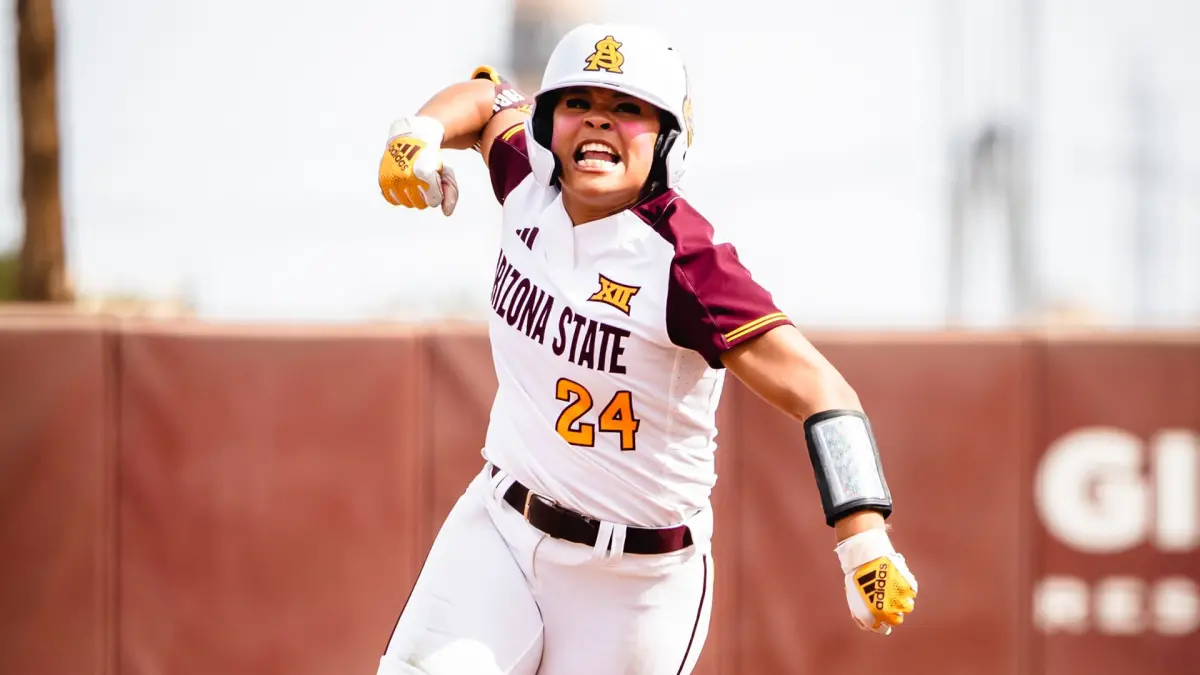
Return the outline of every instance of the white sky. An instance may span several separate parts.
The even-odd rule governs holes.
[[[391,207],[378,196],[374,173],[389,123],[480,63],[506,64],[509,3],[489,0],[318,2],[314,0],[216,0],[200,3],[141,0],[59,0],[61,124],[71,268],[84,292],[188,293],[206,316],[223,319],[351,321],[386,314],[416,317],[470,314],[485,308],[499,220],[482,165],[474,153],[451,153],[466,193],[453,219]],[[1008,0],[859,0],[853,3],[740,1],[732,13],[727,3],[672,0],[607,2],[600,16],[649,23],[669,33],[685,51],[696,95],[697,138],[685,187],[693,200],[736,245],[755,274],[802,323],[832,326],[937,326],[944,314],[948,137],[987,116],[1023,113],[1019,3]],[[1200,322],[1200,124],[1200,45],[1200,4],[1186,0],[1041,0],[1043,44],[1038,67],[1035,238],[1038,285],[1050,299],[1084,305],[1119,323],[1133,318],[1130,77],[1140,72],[1156,109],[1153,130],[1162,177],[1153,189],[1153,212],[1162,224],[1155,302],[1160,313],[1178,322]],[[0,15],[0,246],[16,243],[20,227],[13,15]],[[999,239],[972,260],[971,317],[984,325],[1007,319]]]

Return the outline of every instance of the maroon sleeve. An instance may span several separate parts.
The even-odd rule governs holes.
[[[714,244],[712,226],[682,198],[669,193],[673,198],[657,198],[642,208],[655,230],[675,247],[667,297],[666,320],[668,334],[673,344],[698,352],[713,368],[722,368],[721,355],[735,346],[772,329],[792,322],[775,304],[770,293],[756,282],[740,260],[732,243]]]
[[[488,165],[491,181],[496,198],[502,204],[513,189],[522,182],[531,171],[526,142],[524,124],[520,123],[511,127],[496,137],[490,149]]]

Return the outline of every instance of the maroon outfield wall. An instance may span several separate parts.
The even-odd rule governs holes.
[[[413,330],[401,328],[256,329],[70,318],[0,317],[0,576],[0,672],[128,675],[373,673],[376,660],[442,518],[475,470],[495,382],[485,335],[474,327]],[[922,583],[918,610],[896,634],[884,639],[857,631],[848,617],[832,547],[796,425],[732,381],[722,403],[717,507],[715,623],[698,672],[858,674],[883,662],[897,675],[1178,674],[1200,650],[1198,459],[1200,455],[1200,337],[1129,336],[1108,339],[884,334],[813,337],[855,385],[872,417],[897,503],[894,537]]]

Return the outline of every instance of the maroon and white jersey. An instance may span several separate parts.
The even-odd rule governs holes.
[[[615,215],[575,227],[564,210],[558,188],[539,185],[531,176],[523,124],[499,136],[490,150],[490,174],[495,194],[503,205],[503,230],[492,290],[489,332],[498,384],[483,455],[531,489],[569,508],[597,519],[643,527],[662,527],[680,523],[707,506],[715,482],[716,412],[726,374],[719,357],[733,346],[790,321],[740,262],[732,245],[714,243],[712,226],[674,190]]]

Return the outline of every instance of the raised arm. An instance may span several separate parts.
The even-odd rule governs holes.
[[[437,92],[413,114],[396,120],[390,127],[387,144],[379,165],[379,187],[384,198],[393,205],[421,209],[441,205],[444,215],[450,215],[457,200],[458,186],[453,170],[443,162],[442,149],[477,149],[488,164],[497,196],[501,201],[528,171],[523,145],[513,141],[498,164],[492,152],[498,138],[508,139],[513,128],[521,125],[529,113],[528,100],[487,66],[476,69],[469,80],[452,84]]]
[[[444,127],[442,148],[463,150],[477,147],[486,163],[489,159],[491,147],[496,137],[512,127],[523,122],[529,113],[524,96],[502,80],[494,70],[481,66],[470,80],[452,84],[435,94],[415,114],[436,120]]]

